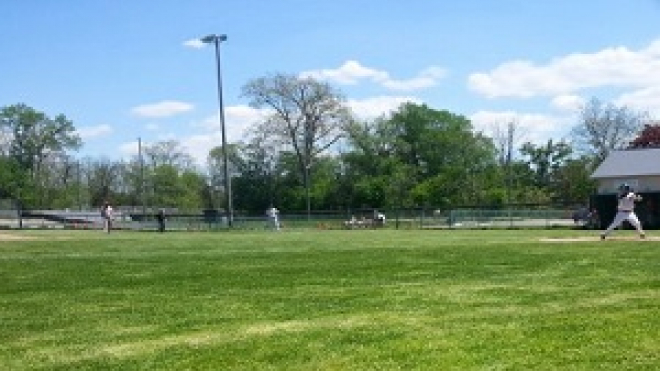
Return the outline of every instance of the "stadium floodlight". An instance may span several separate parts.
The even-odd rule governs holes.
[[[221,64],[220,53],[220,45],[222,42],[227,40],[227,36],[223,34],[219,35],[211,34],[201,38],[200,41],[209,44],[214,44],[215,48],[217,72],[217,84],[219,108],[219,118],[221,131],[223,164],[223,170],[225,194],[225,207],[227,222],[229,227],[232,227],[233,223],[233,208],[232,201],[231,180],[229,175],[227,149],[226,133],[223,102]]]
[[[200,39],[203,43],[214,43],[218,42],[219,43],[227,40],[227,36],[223,34],[221,35],[210,34]]]

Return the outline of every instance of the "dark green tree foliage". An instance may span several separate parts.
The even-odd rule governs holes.
[[[11,170],[10,177],[2,187],[5,193],[11,193],[11,197],[20,198],[26,207],[43,207],[45,202],[51,202],[48,186],[52,185],[45,176],[49,170],[42,167],[49,158],[55,158],[70,150],[77,150],[82,143],[74,128],[73,123],[61,114],[53,118],[24,104],[17,104],[4,107],[0,110],[0,131],[2,135],[4,147],[2,151],[7,156],[3,161]]]
[[[390,182],[389,178],[400,161],[394,152],[396,135],[393,127],[386,118],[382,117],[370,122],[354,122],[347,129],[347,140],[352,150],[347,152],[342,155],[344,167],[342,173],[344,184],[347,189],[346,196],[350,207],[373,207],[386,205],[386,189]]]
[[[522,145],[520,152],[527,159],[527,163],[534,173],[534,185],[541,188],[550,186],[553,180],[553,176],[569,157],[572,152],[571,146],[562,141],[556,143],[551,139],[544,145],[538,145],[528,142]]]
[[[82,144],[80,137],[76,134],[74,124],[63,115],[58,115],[54,118],[50,118],[45,114],[23,104],[4,107],[0,112],[0,126],[3,131],[8,131],[11,138],[8,154],[16,160],[20,167],[26,169],[32,173],[38,170],[43,162],[49,154],[63,152],[69,150],[77,150]]]
[[[206,182],[203,176],[198,173],[194,167],[194,160],[181,146],[177,140],[169,140],[155,143],[145,147],[146,166],[148,175],[147,192],[149,204],[157,207],[178,208],[182,210],[192,210],[201,208],[203,203],[203,195],[205,191]]]
[[[49,208],[70,208],[79,205],[80,178],[78,162],[74,158],[62,153],[51,154],[39,171],[35,178],[39,180],[36,205],[45,206]]]
[[[270,135],[268,130],[264,123],[260,123],[252,128],[249,138],[244,142],[229,146],[228,150],[230,167],[236,175],[232,180],[234,201],[243,210],[247,210],[253,213],[261,213],[271,205],[281,203],[278,198],[280,183],[280,147],[276,139]],[[209,168],[213,184],[222,185],[222,149],[218,147],[211,151],[208,160]]]
[[[387,209],[426,207],[444,210],[460,207],[503,207],[508,204],[584,204],[594,189],[594,183],[589,177],[598,160],[594,156],[573,157],[571,145],[551,140],[544,144],[525,143],[519,150],[521,158],[499,154],[493,140],[475,131],[468,118],[446,111],[433,109],[423,104],[406,103],[389,115],[365,122],[352,122],[339,98],[327,91],[314,92],[324,84],[280,75],[277,80],[253,80],[254,103],[273,109],[281,116],[272,116],[253,128],[246,142],[227,145],[235,208],[238,214],[262,215],[267,206],[274,205],[285,212],[301,212],[314,204],[314,210]],[[0,198],[21,198],[27,208],[56,208],[97,207],[107,200],[118,206],[136,206],[177,208],[182,211],[224,207],[222,148],[213,148],[208,157],[208,175],[201,172],[177,141],[164,141],[145,146],[143,161],[136,157],[128,163],[103,159],[76,160],[65,152],[81,144],[70,121],[61,116],[51,119],[24,104],[2,108],[0,139]],[[630,144],[647,146],[654,143],[655,126],[650,125]],[[512,153],[513,143],[509,140],[503,148]],[[590,107],[595,117],[599,107]],[[329,121],[320,120],[321,111]]]
[[[203,204],[202,199],[206,182],[204,178],[199,174],[190,170],[181,169],[169,164],[164,164],[156,167],[152,170],[151,177],[152,188],[149,203],[158,207],[177,208],[182,211],[195,210],[199,210]]]
[[[254,212],[266,210],[269,204],[273,203],[276,196],[276,186],[278,178],[273,170],[274,164],[266,163],[268,155],[262,148],[258,147],[258,143],[240,144],[239,149],[240,154],[236,167],[238,175],[232,181],[234,202],[243,209]],[[211,178],[220,180],[218,184],[222,184],[219,176]],[[220,166],[221,162],[213,161]],[[222,174],[218,171],[213,173]]]
[[[557,169],[553,177],[552,189],[554,198],[553,201],[559,204],[570,205],[584,205],[597,187],[596,181],[590,178],[591,174],[595,169],[595,164],[594,159],[586,156],[577,158],[572,158],[565,161],[562,166]]]
[[[391,123],[396,126],[400,134],[396,143],[396,150],[402,162],[410,168],[403,174],[414,172],[414,181],[411,185],[416,204],[432,204],[443,208],[453,205],[465,205],[474,202],[481,194],[481,179],[484,169],[495,163],[495,149],[491,141],[479,134],[475,134],[469,120],[462,116],[445,111],[432,110],[425,105],[405,104],[392,116]],[[401,175],[406,179],[410,179],[410,175]]]
[[[88,164],[87,183],[89,187],[89,198],[90,206],[95,207],[100,207],[106,200],[116,205],[121,203],[120,181],[119,172],[122,164],[105,159],[100,160],[93,160]]]
[[[0,198],[13,198],[19,196],[19,191],[26,181],[24,180],[25,172],[20,167],[16,160],[7,156],[0,156]]]
[[[350,142],[356,150],[345,157],[349,173],[356,176],[356,201],[375,206],[407,206],[432,205],[444,207],[466,203],[484,194],[482,187],[485,170],[495,165],[495,148],[489,139],[473,132],[471,122],[464,117],[445,111],[434,110],[425,105],[405,103],[388,118],[382,118],[370,123],[353,125],[349,133]]]
[[[420,178],[427,178],[449,168],[465,166],[465,155],[470,150],[465,145],[472,147],[469,142],[473,141],[472,127],[470,121],[463,117],[446,111],[431,110],[428,106],[409,103],[401,106],[398,111],[393,114],[389,120],[396,138],[394,144],[394,153],[403,163],[413,167]]]
[[[520,151],[526,163],[526,167],[532,176],[517,186],[517,190],[528,189],[526,202],[542,204],[551,202],[561,204],[584,204],[595,188],[595,182],[589,178],[594,168],[594,161],[592,157],[584,156],[577,158],[571,156],[573,152],[572,147],[564,141],[556,142],[550,140],[544,145],[537,145],[525,142]]]

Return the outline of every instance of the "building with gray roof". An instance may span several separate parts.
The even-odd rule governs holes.
[[[594,172],[591,177],[597,181],[598,185],[597,194],[592,197],[591,206],[596,209],[602,218],[601,224],[610,222],[616,211],[616,194],[620,185],[625,183],[631,186],[635,191],[643,196],[644,200],[637,205],[636,212],[645,228],[660,228],[660,148],[646,148],[644,149],[636,149],[613,151],[600,165]]]

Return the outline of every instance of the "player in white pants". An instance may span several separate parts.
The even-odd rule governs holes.
[[[626,184],[622,184],[619,189],[617,213],[614,219],[610,225],[601,235],[601,239],[605,239],[608,234],[614,229],[621,225],[624,221],[628,221],[638,232],[641,238],[645,238],[645,233],[639,220],[634,211],[634,203],[642,200],[642,197],[636,194],[631,190],[630,186]]]
[[[270,227],[275,230],[278,231],[280,230],[281,226],[279,222],[279,210],[272,206],[266,211],[269,221]]]

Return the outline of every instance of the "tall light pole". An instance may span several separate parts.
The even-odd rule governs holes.
[[[146,220],[146,198],[145,189],[144,166],[144,162],[143,155],[141,138],[138,136],[138,150],[140,170],[140,201],[142,204],[142,221]]]
[[[222,145],[223,167],[224,184],[226,201],[226,213],[228,225],[231,228],[233,224],[233,211],[231,185],[231,180],[229,175],[227,149],[225,124],[223,100],[222,87],[221,62],[220,55],[220,43],[227,40],[227,36],[223,34],[219,35],[212,34],[199,39],[204,43],[214,44],[215,48],[217,71],[217,84],[219,108],[219,118],[221,130]]]

